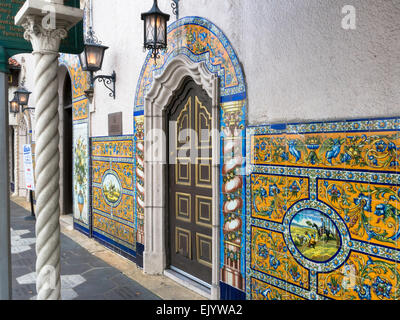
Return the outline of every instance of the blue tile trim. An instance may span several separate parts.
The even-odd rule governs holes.
[[[75,222],[73,224],[74,229],[80,232],[89,237],[90,237],[90,233],[88,228],[86,228],[79,224]]]
[[[144,245],[138,242],[136,244],[136,261],[137,265],[141,268],[143,268],[143,261]]]
[[[114,241],[109,238],[105,237],[101,234],[95,231],[93,231],[93,235],[94,239],[98,241],[102,244],[111,249],[119,254],[123,255],[126,254],[126,257],[135,262],[136,256],[136,251],[130,249]]]
[[[220,282],[220,299],[223,300],[246,300],[246,296],[245,292],[237,289],[223,282]]]

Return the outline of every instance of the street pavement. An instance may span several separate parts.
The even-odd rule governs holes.
[[[61,276],[62,290],[61,295],[63,300],[161,300],[161,298],[125,275],[122,272],[93,255],[73,240],[61,233]],[[12,267],[12,300],[32,300],[36,298],[36,288],[35,283],[36,279],[35,266],[36,257],[35,248],[35,220],[29,220],[25,218],[30,216],[30,212],[10,200],[11,232]]]

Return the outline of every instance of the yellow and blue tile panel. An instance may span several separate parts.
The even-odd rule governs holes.
[[[89,194],[89,157],[90,153],[89,148],[89,126],[88,122],[89,104],[84,92],[88,86],[88,74],[82,70],[79,59],[77,55],[67,54],[61,53],[59,59],[59,65],[64,66],[67,70],[72,82],[72,109],[73,127],[74,147],[73,164],[74,162],[73,177],[73,193],[74,228],[82,232],[87,235],[90,235],[90,224],[89,209],[90,205]]]
[[[343,300],[398,300],[400,292],[400,191],[399,158],[400,136],[400,119],[371,119],[346,121],[260,126],[247,128],[247,185],[246,189],[247,209],[246,238],[247,242],[246,259],[246,299],[265,300],[292,300],[299,299],[322,300],[328,299]]]
[[[133,162],[133,150],[134,136],[120,136],[118,137],[104,137],[92,138],[91,148],[92,206],[92,233],[93,237],[107,244],[113,248],[131,257],[136,257],[136,218],[134,214],[134,185]]]

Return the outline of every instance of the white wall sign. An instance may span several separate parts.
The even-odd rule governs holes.
[[[27,144],[26,143],[23,147],[23,160],[25,176],[25,185],[26,189],[30,190],[34,190],[35,189],[34,178],[34,172],[33,167],[32,154],[31,145]]]

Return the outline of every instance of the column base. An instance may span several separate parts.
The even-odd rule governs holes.
[[[166,257],[165,253],[159,252],[147,252],[145,251],[143,255],[143,271],[148,274],[157,275],[162,275],[166,266]]]

